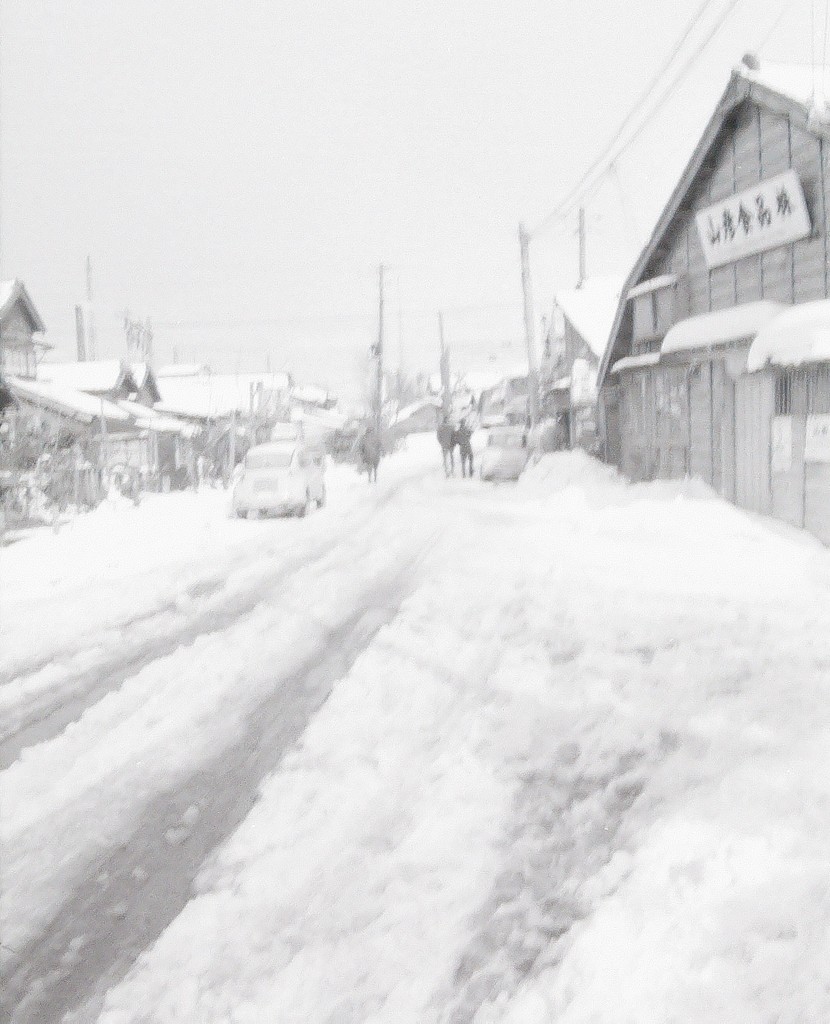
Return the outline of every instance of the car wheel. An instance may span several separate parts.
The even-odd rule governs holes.
[[[304,504],[298,508],[298,516],[303,517],[307,515],[310,510],[311,504],[311,500],[310,493],[307,489]]]

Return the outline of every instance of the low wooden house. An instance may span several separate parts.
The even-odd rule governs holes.
[[[131,367],[119,359],[61,363],[41,363],[38,372],[38,380],[115,403],[135,396],[139,390],[139,386],[134,377]]]
[[[45,331],[45,326],[22,282],[16,279],[0,283],[0,369],[5,375],[31,379],[35,377],[39,360],[45,350],[49,348],[40,335]]]
[[[814,418],[830,414],[830,350],[815,345],[805,357],[802,335],[808,328],[807,306],[830,297],[830,107],[816,99],[810,66],[764,64],[748,59],[735,71],[691,159],[625,285],[599,375],[603,454],[634,479],[696,475],[743,508],[779,516],[830,541],[830,509],[824,483],[830,456],[818,442],[804,445],[810,415],[815,436],[823,422]],[[757,348],[765,337],[775,337],[775,362],[762,361]],[[787,350],[799,354],[798,366],[788,364]]]
[[[601,361],[605,352],[623,286],[622,278],[609,276],[585,279],[577,288],[559,290],[555,296],[550,325],[545,342],[540,376],[542,410],[562,418],[569,445],[595,449],[597,442],[597,380]]]

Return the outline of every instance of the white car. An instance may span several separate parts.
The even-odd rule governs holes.
[[[517,481],[530,458],[530,449],[528,445],[528,431],[524,426],[493,427],[488,433],[488,442],[479,459],[481,479],[493,481]]]
[[[233,492],[232,505],[234,513],[240,517],[263,514],[292,513],[303,517],[314,504],[321,508],[326,502],[325,476],[325,453],[323,449],[299,439],[262,444],[249,449]]]

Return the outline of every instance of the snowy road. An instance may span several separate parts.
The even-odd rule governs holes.
[[[230,523],[218,495],[171,496],[138,510],[102,510],[107,519],[4,551],[0,709],[5,726],[2,832],[3,991],[13,1024],[65,1019],[76,1024],[339,1022],[564,1022],[820,1020],[830,1017],[825,975],[830,896],[823,839],[829,828],[830,555],[809,538],[745,516],[691,483],[630,487],[577,454],[549,458],[515,489],[442,479],[431,439],[388,462],[376,492],[346,473],[332,473],[330,508],[304,522]],[[30,628],[35,608],[57,620],[35,655]]]

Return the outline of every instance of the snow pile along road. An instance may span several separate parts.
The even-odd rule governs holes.
[[[579,455],[551,456],[515,491],[429,477],[396,506],[402,535],[427,511],[441,538],[424,557],[414,591],[337,685],[288,759],[265,783],[247,819],[201,873],[195,898],[107,998],[100,1023],[352,1021],[393,1022],[703,1022],[830,1019],[830,993],[825,985],[830,904],[824,839],[830,829],[830,780],[825,769],[830,738],[830,557],[808,538],[771,528],[683,484],[629,487]]]

